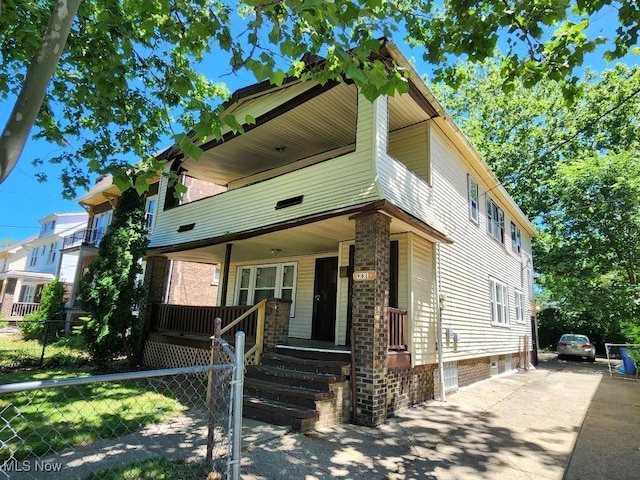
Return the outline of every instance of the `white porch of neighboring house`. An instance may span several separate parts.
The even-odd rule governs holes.
[[[6,320],[19,320],[30,313],[36,311],[39,307],[42,290],[46,284],[50,283],[54,278],[53,274],[35,272],[19,271],[8,271],[0,273],[0,280],[2,283],[0,290],[0,313]]]

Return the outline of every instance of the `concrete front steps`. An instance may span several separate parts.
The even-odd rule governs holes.
[[[298,351],[293,352],[287,351],[288,354],[264,352],[262,356],[260,365],[246,367],[243,412],[244,417],[279,425],[289,426],[295,431],[305,431],[320,427],[333,425],[345,422],[349,420],[350,394],[349,387],[350,363],[343,360],[305,358],[313,355]]]

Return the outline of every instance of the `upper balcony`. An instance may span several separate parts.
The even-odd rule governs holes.
[[[105,228],[97,228],[95,229],[84,229],[76,232],[63,238],[63,243],[62,250],[83,245],[97,247],[105,232]]]

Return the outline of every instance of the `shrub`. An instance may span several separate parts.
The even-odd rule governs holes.
[[[65,290],[64,285],[57,277],[43,288],[42,293],[39,310],[29,314],[24,317],[23,321],[19,324],[24,338],[27,340],[35,339],[41,341],[45,341],[46,321],[55,321],[49,325],[47,343],[57,337],[57,332],[61,327],[65,319],[64,306],[64,299]]]

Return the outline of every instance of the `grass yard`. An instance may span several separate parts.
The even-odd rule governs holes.
[[[163,457],[159,457],[139,462],[133,463],[120,468],[101,471],[87,478],[87,480],[125,480],[130,479],[147,480],[183,480],[187,479],[200,480],[210,480],[222,478],[214,473],[205,464],[189,464],[178,462],[172,462]]]
[[[125,381],[92,383],[84,385],[33,390],[0,395],[0,464],[12,456],[17,460],[22,460],[32,455],[41,456],[75,446],[90,443],[100,438],[112,438],[138,430],[146,425],[164,421],[187,408],[163,384],[161,380],[138,379]],[[88,377],[91,373],[90,358],[83,346],[81,337],[75,336],[68,337],[46,346],[44,368],[33,368],[39,364],[43,346],[36,341],[23,341],[19,332],[4,328],[0,335],[0,383],[4,384],[30,381],[42,381],[75,377]]]
[[[30,368],[39,366],[42,353],[42,344],[35,340],[23,340],[20,331],[4,328],[0,333],[0,370]],[[90,359],[79,336],[63,337],[56,342],[49,344],[45,347],[45,354],[43,364],[43,368],[54,368],[62,366],[80,366],[87,365]]]

